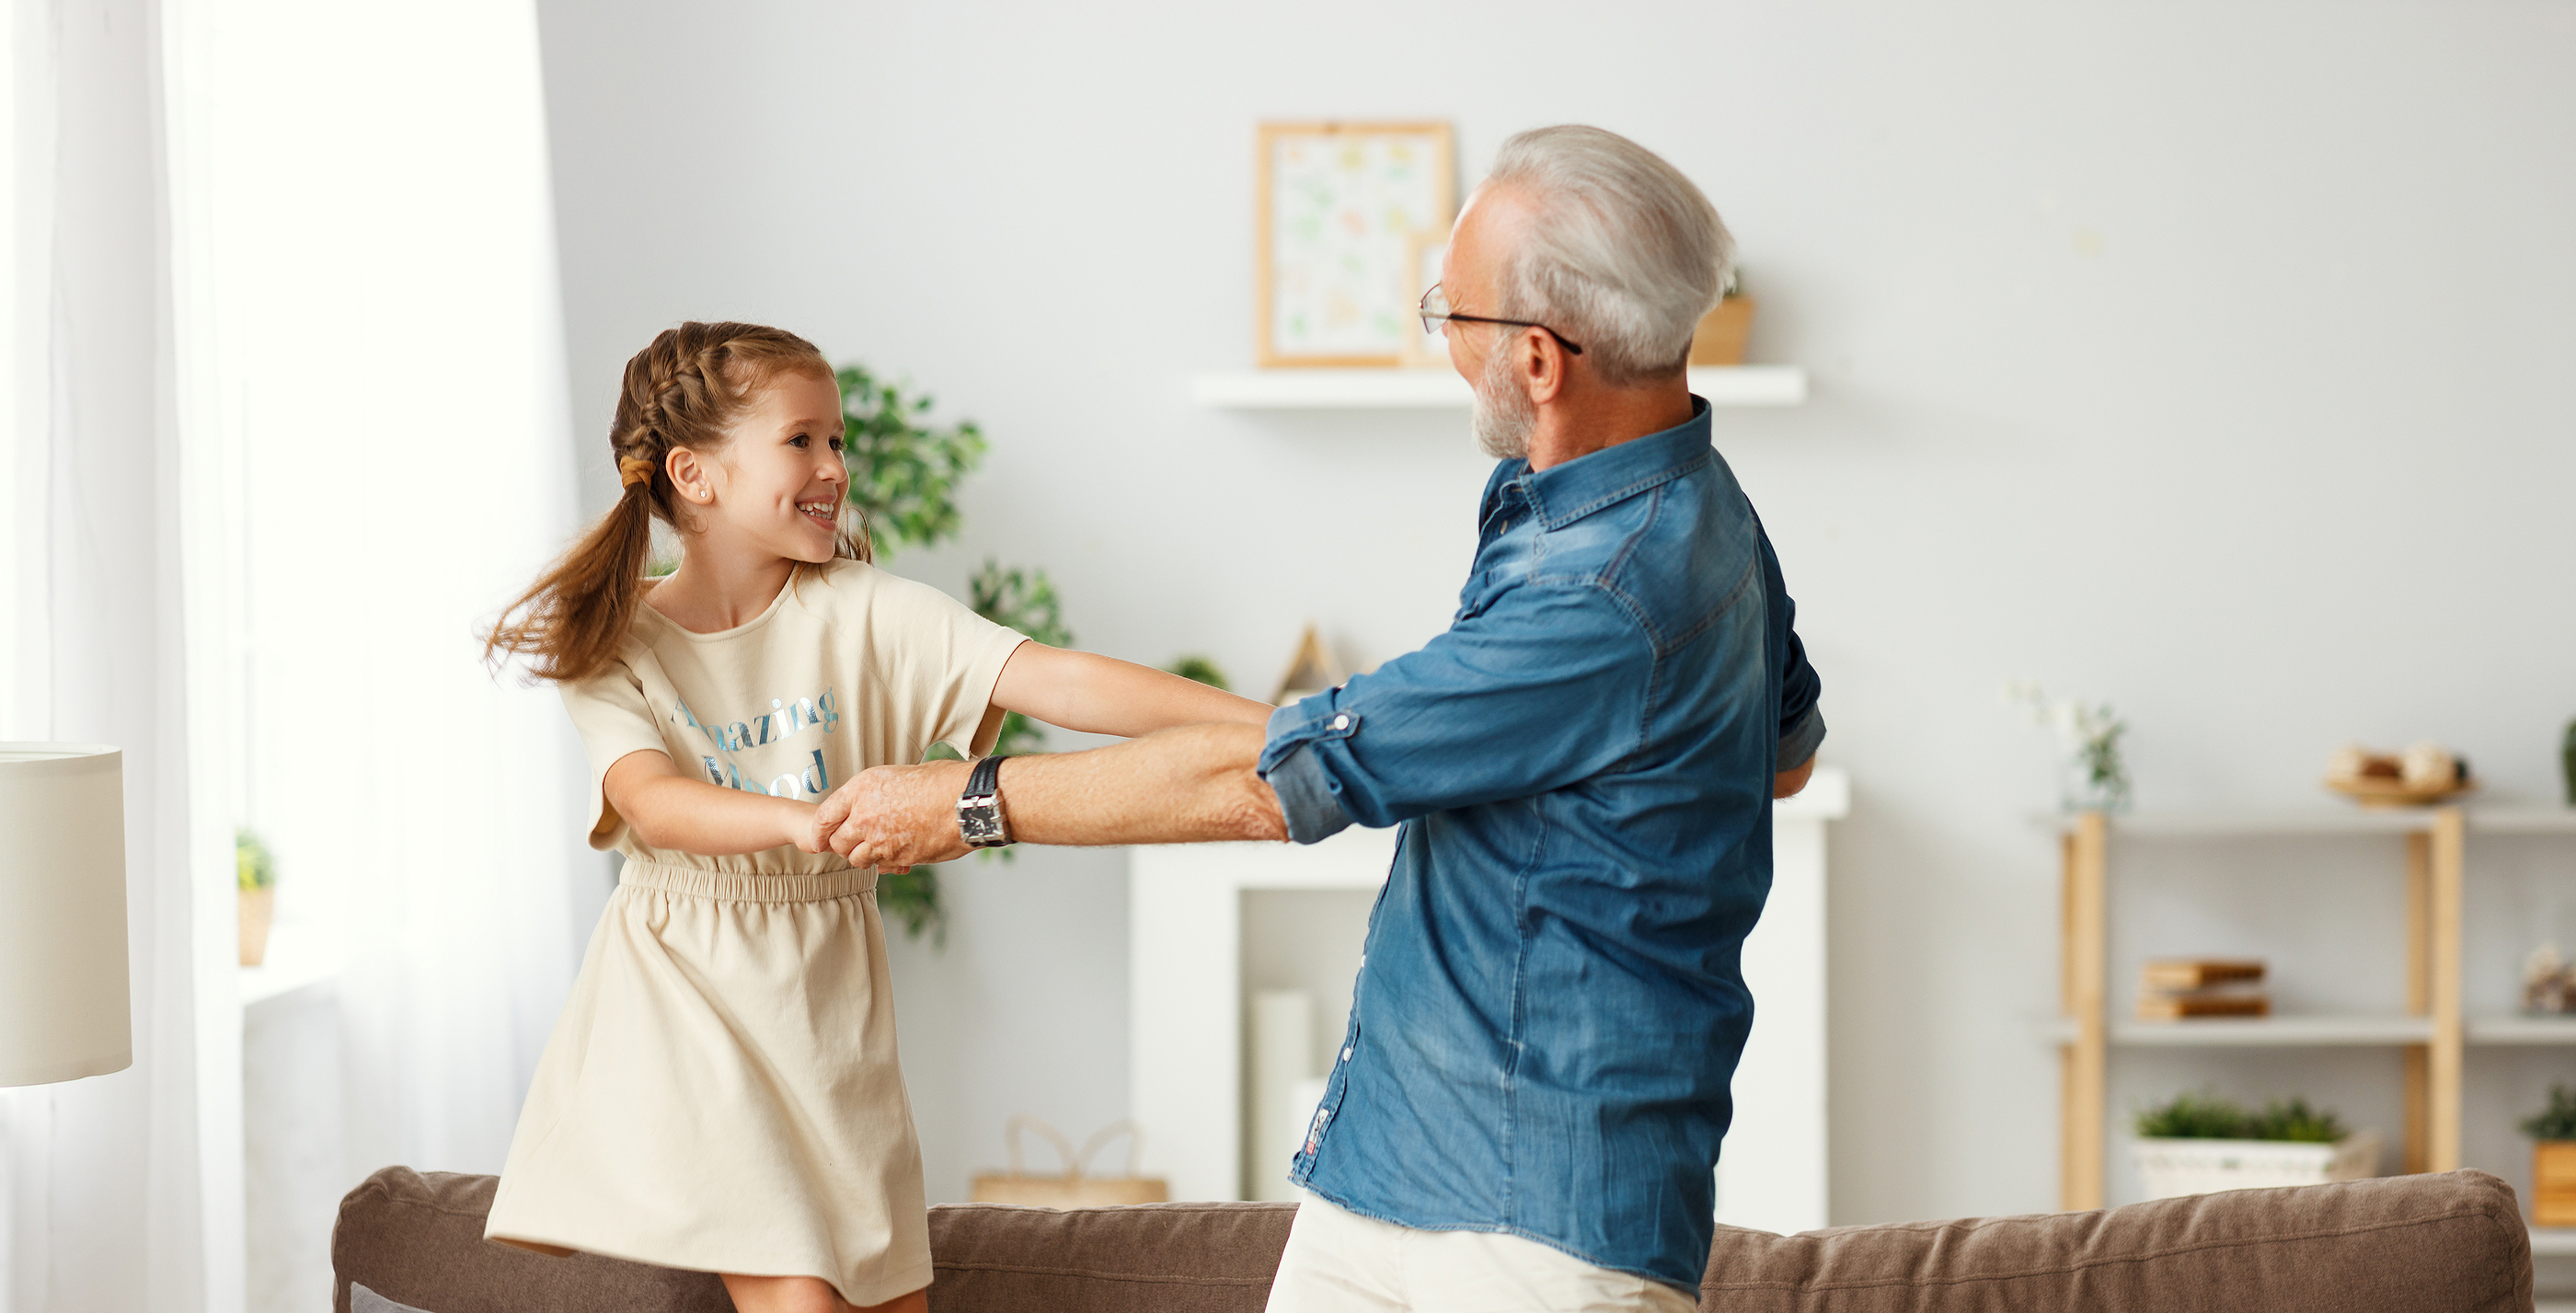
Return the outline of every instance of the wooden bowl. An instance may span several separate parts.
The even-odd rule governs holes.
[[[2380,808],[2432,806],[2475,791],[2478,785],[2476,780],[2424,789],[2408,785],[2399,780],[2373,777],[2365,777],[2357,780],[2326,779],[2323,785],[2328,789],[2353,799],[2366,807]]]

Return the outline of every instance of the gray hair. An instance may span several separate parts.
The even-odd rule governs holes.
[[[1508,185],[1531,201],[1531,219],[1519,242],[1503,258],[1498,280],[1503,316],[1544,322],[1578,344],[1602,380],[1619,387],[1684,369],[1696,323],[1720,301],[1732,272],[1735,245],[1712,204],[1696,185],[1662,158],[1622,136],[1591,126],[1566,125],[1525,131],[1506,140],[1479,192]]]

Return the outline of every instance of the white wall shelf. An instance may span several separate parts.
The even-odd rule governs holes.
[[[2576,1228],[2553,1228],[2531,1227],[2530,1231],[2531,1251],[2536,1256],[2576,1256]]]
[[[1277,368],[1200,374],[1192,380],[1192,399],[1201,406],[1228,410],[1388,410],[1465,409],[1473,400],[1468,385],[1453,370],[1444,367],[1404,369]],[[1802,405],[1808,397],[1807,375],[1801,367],[1774,365],[1747,365],[1689,369],[1690,388],[1714,407],[1781,407]]]
[[[246,1010],[335,979],[343,967],[343,958],[318,930],[300,925],[273,926],[261,966],[237,968],[241,1004]]]
[[[2255,1046],[2311,1047],[2420,1045],[2431,1042],[2434,1030],[2432,1018],[2401,1015],[2291,1015],[2254,1018],[2199,1018],[2168,1022],[2117,1021],[2110,1024],[2110,1043],[2123,1047],[2232,1047]]]

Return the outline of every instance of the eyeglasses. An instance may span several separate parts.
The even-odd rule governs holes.
[[[1481,323],[1535,328],[1548,333],[1570,354],[1581,355],[1583,348],[1545,324],[1456,313],[1451,310],[1443,287],[1436,283],[1423,297],[1419,307],[1419,313],[1426,335],[1438,335],[1444,322]]]

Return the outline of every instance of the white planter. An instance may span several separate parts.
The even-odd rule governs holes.
[[[2156,1199],[2243,1189],[2312,1185],[2377,1175],[2382,1143],[2380,1132],[2365,1129],[2334,1143],[2212,1139],[2140,1138],[2133,1141],[2133,1150],[2147,1198]]]

